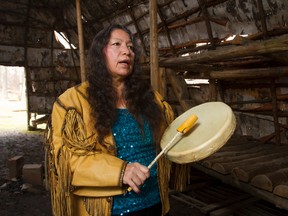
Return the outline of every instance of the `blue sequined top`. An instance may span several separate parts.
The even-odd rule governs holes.
[[[127,109],[118,109],[117,114],[117,120],[113,126],[112,131],[114,138],[116,142],[117,149],[117,153],[118,157],[126,161],[131,162],[138,162],[146,166],[148,166],[150,163],[156,156],[155,147],[153,142],[152,134],[149,125],[145,120],[144,127],[144,134],[141,130],[138,124],[132,114],[131,115]],[[150,169],[150,178],[146,180],[144,185],[141,188],[141,193],[137,194],[133,191],[127,193],[123,195],[114,196],[113,201],[112,215],[124,215],[128,213],[141,210],[152,206],[160,202],[160,195],[158,186],[157,175],[157,166],[153,165]]]

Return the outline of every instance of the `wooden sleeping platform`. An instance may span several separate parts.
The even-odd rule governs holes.
[[[245,136],[233,135],[227,143],[217,152],[201,161],[191,164],[191,166],[219,179],[223,182],[229,184],[255,196],[263,199],[271,203],[280,208],[288,210],[288,144],[278,145],[271,143],[265,143],[250,137]]]

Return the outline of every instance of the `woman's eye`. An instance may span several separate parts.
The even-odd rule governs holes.
[[[132,51],[134,51],[134,47],[131,45],[130,46],[126,46]]]
[[[114,46],[120,46],[120,43],[119,42],[115,42],[111,44]]]

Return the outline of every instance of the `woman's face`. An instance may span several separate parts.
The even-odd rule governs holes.
[[[106,65],[113,78],[120,79],[127,77],[131,73],[133,68],[135,55],[133,49],[133,44],[128,33],[121,29],[117,29],[113,31],[112,32],[108,43],[104,49],[104,51],[106,59]]]

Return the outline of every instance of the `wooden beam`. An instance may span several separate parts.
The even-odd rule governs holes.
[[[80,4],[81,0],[76,0],[76,6],[77,22],[78,32],[79,48],[80,64],[81,82],[85,81],[86,80],[85,63],[85,52],[84,47],[83,30],[82,25],[81,10],[81,6]]]
[[[207,63],[215,61],[223,61],[229,59],[244,57],[255,55],[262,55],[274,53],[278,53],[288,51],[288,35],[283,35],[275,38],[262,41],[253,41],[241,46],[226,47],[199,54],[192,54],[192,52],[189,56],[181,57],[175,57],[165,58],[159,61],[159,65],[163,67],[168,67],[177,65],[181,64],[202,63]]]
[[[210,72],[208,71],[209,67],[205,68],[206,67],[203,68],[199,65],[199,70],[194,73],[185,74],[185,79],[215,79],[220,80],[243,79],[248,79],[271,78],[284,77],[288,76],[288,67],[273,67],[249,69],[234,69],[228,70],[230,69],[219,71],[211,70]],[[226,88],[233,88],[231,89],[240,88],[250,88],[256,86],[253,84],[247,84],[243,83],[239,84],[239,85],[236,83],[232,85],[226,84]],[[187,70],[190,68],[194,70],[195,67],[191,67],[194,65],[190,65],[186,67],[184,65],[180,68],[175,67],[175,71],[176,70],[179,71]],[[257,88],[266,88],[270,87],[270,85],[262,83],[258,83],[260,84],[257,84]],[[282,87],[287,87],[287,85],[285,84],[277,84],[277,86]],[[174,67],[168,67],[170,68],[174,68]]]
[[[287,76],[288,74],[288,67],[275,67],[271,68],[267,67],[269,68],[262,68],[248,69],[244,70],[244,69],[235,70],[215,71],[211,71],[208,76],[211,78],[216,79],[237,79],[253,78],[251,79],[255,78],[260,79],[258,78],[275,77],[280,77]]]

